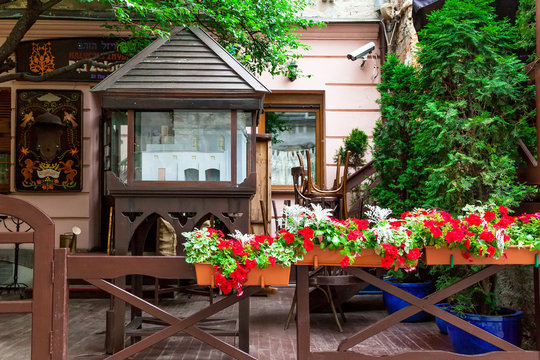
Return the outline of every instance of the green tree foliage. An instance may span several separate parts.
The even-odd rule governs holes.
[[[498,21],[489,0],[448,0],[442,9],[430,15],[428,24],[420,34],[418,58],[419,70],[402,73],[402,79],[385,76],[380,86],[383,117],[394,123],[397,118],[402,119],[402,131],[397,134],[395,128],[385,129],[381,123],[375,140],[376,146],[381,150],[389,145],[380,140],[390,141],[394,137],[397,151],[410,147],[406,167],[397,155],[394,160],[398,165],[395,180],[378,187],[379,195],[394,196],[395,209],[401,206],[431,206],[459,214],[463,206],[476,201],[489,202],[510,206],[516,205],[532,192],[531,188],[517,183],[516,167],[519,157],[517,153],[517,139],[529,131],[528,120],[532,120],[533,87],[527,86],[528,79],[523,70],[523,65],[515,55],[517,32],[507,21]],[[381,174],[389,170],[392,148],[386,150],[386,168],[377,168]],[[396,93],[390,101],[386,98],[400,86],[405,87],[405,91]],[[404,65],[394,64],[392,69],[408,69]],[[403,181],[403,173],[408,179],[417,181]],[[392,135],[385,138],[387,130]],[[417,88],[422,89],[420,96]]]
[[[519,35],[517,46],[524,52],[527,57],[527,62],[532,62],[536,57],[536,13],[535,0],[520,0],[519,6],[516,15],[516,24]]]
[[[288,65],[292,60],[300,57],[299,50],[308,48],[299,41],[296,30],[320,24],[311,20],[302,19],[299,14],[307,4],[307,0],[142,0],[78,0],[87,3],[99,3],[107,5],[111,10],[111,23],[105,25],[112,30],[129,30],[131,34],[128,41],[123,44],[121,50],[130,53],[136,52],[158,36],[167,37],[171,28],[177,26],[199,26],[208,32],[251,71],[257,74],[267,71],[274,75],[279,74],[287,75],[289,71]],[[9,58],[26,33],[43,13],[49,11],[63,0],[51,0],[44,2],[37,0],[27,0],[16,24],[0,48],[0,73],[4,73],[15,68],[15,63]],[[6,74],[0,77],[0,81],[17,80],[43,81],[55,76],[59,72],[53,72],[39,77],[21,73]],[[72,66],[67,71],[85,64],[100,65],[94,61],[87,59]],[[0,0],[0,4],[8,3],[12,0]]]
[[[413,139],[416,135],[417,121],[418,116],[417,109],[421,93],[418,77],[418,71],[415,67],[401,63],[396,55],[390,54],[382,70],[382,82],[377,86],[381,96],[379,100],[383,121],[379,119],[373,132],[374,143],[373,156],[373,164],[381,181],[371,192],[381,206],[393,209],[397,213],[401,213],[411,209],[422,203],[421,187],[423,175],[422,160],[414,151]]]
[[[333,160],[337,163],[339,157],[340,157],[343,164],[346,157],[347,152],[350,151],[349,166],[354,169],[358,169],[365,164],[364,157],[367,150],[369,146],[368,143],[368,136],[364,131],[354,128],[349,135],[349,136],[344,139],[344,145],[339,148],[336,153]]]

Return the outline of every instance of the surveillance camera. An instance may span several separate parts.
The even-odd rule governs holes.
[[[350,60],[354,61],[369,54],[370,53],[375,49],[375,44],[374,42],[370,42],[355,50],[348,54],[347,53],[347,58]]]

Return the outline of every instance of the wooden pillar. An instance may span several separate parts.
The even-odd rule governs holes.
[[[297,300],[296,310],[297,310],[296,332],[297,338],[297,360],[308,360],[310,356],[310,326],[309,303],[309,290],[308,267],[306,266],[300,265],[296,267],[296,278]]]
[[[249,328],[250,312],[250,299],[251,298],[247,297],[239,302],[239,346],[240,350],[245,351],[243,352],[249,353],[249,348],[250,332]]]
[[[536,349],[540,351],[540,268],[534,266],[533,270],[534,274],[534,285],[533,289],[534,289],[535,313],[535,322],[536,332],[535,336],[536,344]]]

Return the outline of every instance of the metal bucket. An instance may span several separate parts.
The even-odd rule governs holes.
[[[72,254],[76,252],[76,235],[72,233],[66,233],[60,235],[60,242],[59,244],[60,248],[69,248]]]

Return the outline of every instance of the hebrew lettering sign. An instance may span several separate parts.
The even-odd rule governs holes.
[[[77,91],[18,90],[17,95],[16,140],[16,158],[15,171],[16,187],[18,191],[46,192],[64,192],[79,191],[83,188],[81,182],[82,162],[81,150],[82,144],[81,134],[82,128],[82,93]]]
[[[92,58],[102,54],[106,54],[98,58],[98,61],[104,64],[118,63],[110,69],[105,70],[92,65],[84,65],[80,68],[58,75],[54,80],[79,81],[93,81],[97,82],[102,80],[121,66],[129,57],[116,51],[118,42],[122,39],[96,38],[77,39],[59,39],[22,42],[18,47],[16,52],[17,60],[17,72],[27,72],[34,75],[43,75],[61,67],[73,64],[78,60]]]

